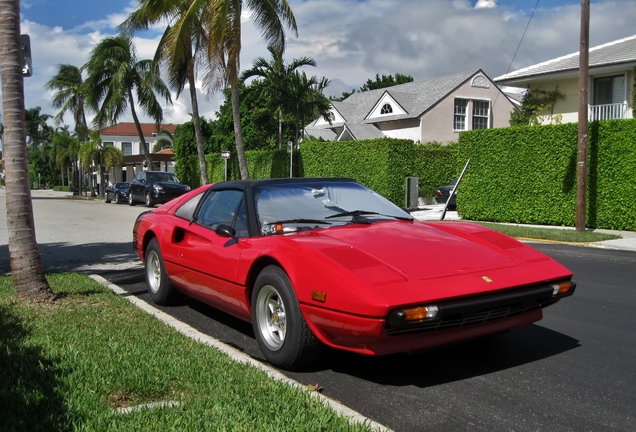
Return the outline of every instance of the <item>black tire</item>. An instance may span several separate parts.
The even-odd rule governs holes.
[[[115,193],[114,200],[113,200],[115,204],[120,204],[120,202],[121,202],[119,193]]]
[[[104,201],[105,203],[109,203],[111,202],[111,198],[110,200],[108,193],[105,193],[104,196]]]
[[[151,208],[149,207],[154,207],[155,203],[153,202],[152,195],[150,191],[147,191],[145,197],[145,206]]]
[[[145,251],[145,271],[147,284],[149,293],[154,303],[161,305],[167,305],[171,304],[176,294],[176,291],[169,279],[166,272],[158,242],[154,237],[149,243]]]
[[[132,191],[133,190],[129,191],[128,200],[128,205],[130,206],[134,206],[135,204]]]
[[[317,359],[323,346],[311,331],[300,310],[298,302],[287,274],[279,266],[271,265],[262,270],[257,278],[251,297],[252,319],[253,327],[257,342],[262,353],[271,364],[282,369],[295,370],[307,367]]]

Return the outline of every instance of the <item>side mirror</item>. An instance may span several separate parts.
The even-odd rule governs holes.
[[[231,226],[227,224],[220,224],[216,227],[215,232],[216,234],[222,237],[229,237],[233,239],[237,242],[239,241],[238,237],[236,236],[236,232],[234,228]]]

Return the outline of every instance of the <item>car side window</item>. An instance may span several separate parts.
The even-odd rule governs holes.
[[[203,195],[203,191],[189,200],[180,206],[175,212],[175,216],[188,220],[191,220],[193,216],[197,206]]]
[[[223,223],[233,225],[234,221],[239,210],[239,206],[242,202],[243,192],[236,190],[224,190],[220,191],[213,191],[205,197],[204,201],[201,206],[197,215],[197,223],[215,230],[218,225]]]

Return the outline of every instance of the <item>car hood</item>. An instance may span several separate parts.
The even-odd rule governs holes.
[[[160,185],[164,190],[171,191],[187,191],[190,189],[189,186],[182,184],[171,182],[157,182],[153,183],[156,185]]]
[[[316,245],[320,252],[345,267],[354,268],[364,261],[379,261],[405,276],[409,278],[420,280],[458,275],[519,266],[525,261],[532,260],[536,261],[549,260],[546,256],[516,240],[481,226],[466,223],[448,222],[436,223],[412,222],[383,222],[370,225],[353,225],[313,231],[318,237],[328,237],[341,245],[333,248],[334,242],[329,247],[317,246],[323,242],[318,241]]]

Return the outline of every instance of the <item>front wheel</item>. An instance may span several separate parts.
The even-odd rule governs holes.
[[[255,336],[260,349],[266,358],[272,365],[285,369],[299,369],[307,366],[316,360],[322,348],[321,344],[309,328],[302,314],[290,281],[287,275],[280,267],[271,265],[265,268],[258,276],[251,297],[252,319]]]
[[[117,192],[114,197],[114,202],[115,204],[119,204],[121,202],[120,197],[120,196]]]
[[[152,197],[152,195],[150,191],[147,191],[145,197],[145,206],[148,207],[154,207],[154,203]]]
[[[111,201],[110,197],[109,197],[108,193],[105,193],[104,196],[104,202],[106,203],[110,203]]]
[[[132,191],[133,190],[129,191],[128,200],[128,205],[130,206],[134,206],[135,204],[133,197],[133,195]]]
[[[175,290],[167,276],[157,238],[153,238],[149,243],[145,252],[145,266],[146,280],[150,296],[155,303],[161,305],[167,305],[171,303],[175,295]]]

